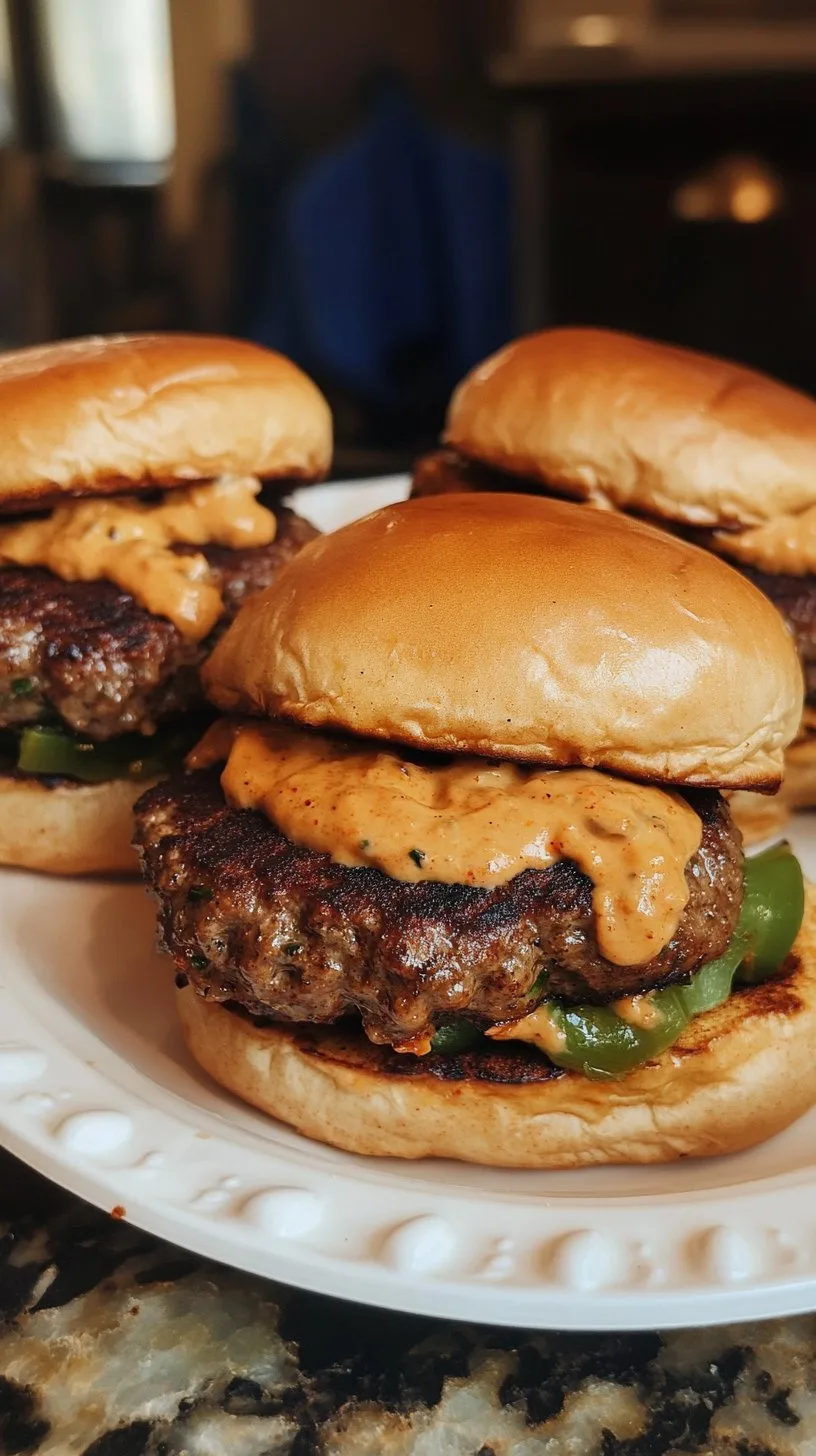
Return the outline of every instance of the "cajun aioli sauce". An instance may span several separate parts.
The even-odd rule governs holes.
[[[816,572],[816,505],[796,515],[783,515],[757,526],[738,532],[715,532],[716,543],[727,556],[772,574],[806,575]]]
[[[622,998],[612,1003],[611,1010],[624,1021],[639,1029],[652,1030],[661,1025],[663,1020],[662,1013],[651,995],[646,993],[628,997]]]
[[[220,783],[231,806],[263,811],[289,839],[351,867],[373,866],[401,882],[437,881],[495,888],[527,869],[542,869],[561,859],[573,859],[593,882],[597,940],[604,957],[617,964],[638,965],[651,959],[672,939],[689,897],[684,868],[700,845],[703,830],[698,815],[677,794],[613,778],[591,769],[541,770],[471,758],[422,767],[391,752],[335,741],[313,732],[272,724],[218,723],[187,760],[193,768],[227,759]]]
[[[261,482],[251,477],[228,477],[167,493],[159,503],[145,503],[133,497],[112,497],[81,500],[58,506],[47,516],[0,529],[0,561],[43,567],[67,581],[108,579],[124,590],[151,613],[168,618],[185,636],[197,640],[207,635],[223,612],[223,600],[204,556],[198,553],[179,555],[170,549],[174,544],[199,545],[214,544],[234,549],[267,545],[275,538],[276,517],[255,500]]]
[[[520,1040],[537,1046],[553,1059],[567,1046],[566,1031],[558,1024],[545,1001],[531,1013],[515,1022],[504,1023],[488,1028],[485,1034],[489,1038],[501,1041]],[[622,1019],[638,1029],[653,1030],[662,1025],[663,1017],[661,1011],[648,993],[620,999],[611,1004],[610,1010]]]
[[[554,1057],[564,1050],[567,1040],[565,1030],[557,1024],[549,1008],[545,1002],[529,1015],[514,1022],[498,1025],[488,1028],[485,1034],[489,1038],[500,1041],[520,1040],[539,1047],[547,1055]]]

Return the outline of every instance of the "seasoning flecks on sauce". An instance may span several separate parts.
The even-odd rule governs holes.
[[[716,542],[725,555],[765,572],[775,574],[807,575],[816,572],[816,507],[813,506],[796,515],[781,515],[760,525],[735,532],[718,531],[714,533]]]
[[[227,477],[167,492],[158,503],[143,502],[134,497],[110,497],[78,500],[58,506],[47,516],[0,529],[0,562],[43,567],[67,581],[111,580],[153,614],[168,618],[184,635],[197,640],[205,637],[223,613],[223,599],[205,558],[201,553],[177,554],[170,548],[179,544],[195,546],[214,544],[234,549],[267,545],[275,538],[276,517],[256,501],[261,482],[252,477]]]
[[[490,888],[501,885],[527,869],[543,869],[562,859],[572,859],[593,882],[597,941],[604,956],[615,964],[638,965],[653,959],[673,937],[689,896],[684,869],[701,844],[702,826],[698,815],[679,795],[586,769],[533,769],[469,757],[425,767],[375,747],[336,741],[312,731],[273,724],[227,722],[216,724],[187,761],[194,767],[226,761],[220,782],[232,807],[262,810],[289,839],[350,867],[372,866],[403,882],[437,881]]]

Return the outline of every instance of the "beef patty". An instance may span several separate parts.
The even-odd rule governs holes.
[[[68,582],[41,568],[0,567],[0,728],[38,722],[56,715],[71,729],[100,741],[131,731],[152,732],[158,723],[200,705],[202,698],[197,669],[246,596],[268,585],[281,565],[317,533],[310,524],[287,509],[277,509],[278,528],[275,540],[267,546],[236,551],[216,546],[176,548],[187,552],[202,549],[224,596],[225,612],[214,633],[201,643],[189,640],[168,620],[151,614],[117,586],[109,581]]]
[[[791,630],[797,647],[805,676],[806,698],[809,703],[816,704],[816,577],[767,574],[741,564],[731,563],[772,600]]]
[[[370,868],[350,869],[333,862],[328,855],[295,846],[262,813],[229,809],[216,772],[203,771],[164,782],[143,796],[136,806],[136,837],[146,878],[159,899],[161,935],[180,973],[213,999],[241,1004],[250,1014],[304,1022],[331,1022],[357,1010],[371,1040],[393,1044],[428,1033],[438,1022],[463,1013],[485,1024],[531,1011],[529,991],[543,971],[547,973],[546,993],[569,1000],[602,1002],[687,978],[703,963],[721,954],[734,932],[742,897],[742,840],[720,795],[703,791],[686,795],[704,823],[701,848],[686,868],[690,899],[673,940],[649,964],[623,968],[603,959],[596,942],[591,883],[572,861],[562,861],[545,870],[528,870],[496,889],[426,882],[407,885]]]
[[[455,450],[448,448],[441,448],[422,457],[415,463],[412,480],[411,496],[424,496],[482,491],[500,491],[524,493],[550,493],[544,485],[522,476],[517,476],[468,459]]]

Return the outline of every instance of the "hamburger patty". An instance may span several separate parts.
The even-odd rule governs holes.
[[[816,577],[767,574],[741,564],[731,563],[772,600],[791,630],[798,650],[805,677],[807,700],[812,703],[816,702]]]
[[[464,493],[474,491],[546,492],[543,486],[525,478],[504,472],[468,459],[455,450],[444,447],[421,457],[414,465],[411,496],[429,496]]]
[[[0,728],[39,722],[56,714],[73,730],[102,741],[130,731],[152,732],[160,721],[187,711],[202,701],[197,669],[213,645],[213,635],[199,643],[184,637],[172,623],[147,611],[117,586],[109,581],[68,582],[41,568],[0,567]],[[215,632],[223,631],[246,597],[268,585],[278,569],[317,533],[310,524],[287,509],[277,510],[278,534],[269,546],[240,550],[209,546],[201,548],[222,591],[226,610]]]
[[[316,852],[295,846],[261,813],[228,808],[216,772],[202,771],[164,782],[143,796],[136,806],[136,837],[146,877],[158,897],[162,939],[180,972],[207,996],[240,1004],[252,1014],[303,1022],[331,1022],[357,1010],[371,1040],[395,1044],[430,1032],[438,1022],[462,1013],[485,1024],[522,1015],[533,1008],[527,993],[545,970],[549,996],[603,1002],[689,977],[703,963],[721,954],[734,932],[742,897],[742,840],[721,797],[712,791],[687,794],[703,822],[703,844],[686,869],[690,898],[674,938],[650,963],[621,968],[602,958],[595,937],[591,883],[572,861],[562,861],[543,871],[527,870],[496,890],[430,882],[406,885],[370,868],[349,869]]]

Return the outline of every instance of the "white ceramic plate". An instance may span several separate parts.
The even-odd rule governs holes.
[[[294,1284],[384,1306],[478,1321],[560,1329],[653,1328],[770,1316],[816,1308],[816,1111],[764,1147],[731,1158],[655,1168],[611,1168],[552,1174],[492,1170],[449,1163],[402,1164],[359,1159],[310,1143],[223,1094],[190,1061],[175,1023],[170,963],[153,952],[154,911],[138,885],[58,881],[7,871],[0,876],[0,1127],[6,1146],[62,1185],[160,1235],[219,1260]],[[327,527],[405,494],[404,479],[364,486],[327,486],[304,493],[298,505]],[[792,836],[810,877],[816,878],[816,816],[800,816]]]

